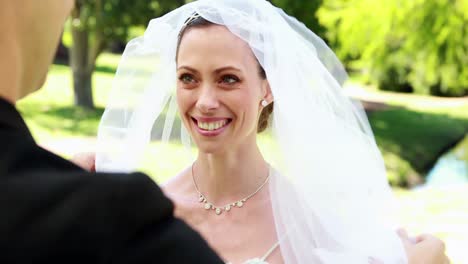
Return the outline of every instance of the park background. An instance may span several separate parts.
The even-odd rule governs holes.
[[[448,255],[454,263],[468,263],[468,28],[468,0],[270,0],[276,5],[305,23],[308,27],[325,40],[343,62],[350,76],[344,88],[346,93],[363,103],[387,168],[389,180],[400,203],[402,225],[412,233],[430,232],[445,240]],[[125,43],[130,39],[142,35],[149,20],[164,14],[190,1],[178,0],[77,0],[75,8],[66,24],[54,63],[50,68],[49,77],[42,90],[19,102],[18,106],[39,145],[68,158],[77,153],[94,151],[97,129]],[[184,151],[177,140],[166,146],[155,141],[149,147],[141,169],[151,175],[155,181],[161,183],[181,170],[180,155]]]

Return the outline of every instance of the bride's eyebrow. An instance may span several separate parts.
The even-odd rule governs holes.
[[[224,71],[229,70],[240,72],[242,72],[241,70],[233,66],[227,66],[219,68],[214,71],[215,74],[218,74]],[[195,69],[189,66],[188,66],[183,65],[179,67],[178,66],[177,71],[184,70],[186,70],[194,73],[198,73],[199,72]]]
[[[214,71],[215,74],[218,74],[223,71],[227,70],[231,70],[239,72],[243,72],[241,70],[233,66],[227,66],[219,68]]]
[[[196,73],[197,73],[199,72],[195,69],[189,66],[181,66],[177,68],[177,71],[182,70],[186,70]]]

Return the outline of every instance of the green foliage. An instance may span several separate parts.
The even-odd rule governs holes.
[[[276,6],[282,8],[286,13],[295,17],[318,35],[323,36],[324,32],[325,32],[323,26],[321,26],[317,18],[316,13],[321,4],[322,4],[323,0],[306,1],[300,0],[271,0],[270,2]]]
[[[75,94],[75,104],[79,106],[90,108],[94,108],[91,80],[96,60],[103,51],[113,43],[116,51],[122,48],[121,43],[127,41],[128,36],[132,34],[131,30],[135,31],[140,26],[145,26],[151,18],[157,17],[171,10],[180,5],[185,3],[185,0],[144,0],[138,1],[116,0],[76,0],[74,9],[71,14],[71,39],[73,43],[70,50],[70,64],[73,69],[74,86]]]
[[[362,70],[366,73],[370,81],[377,83],[382,89],[451,96],[459,96],[468,94],[468,26],[468,0],[405,0],[385,1],[363,0],[326,0],[318,12],[319,21],[327,28],[328,32],[327,38],[335,48],[340,58],[346,61],[350,67]]]
[[[387,175],[387,178],[391,186],[406,186],[404,187],[414,186],[421,183],[422,179],[419,174],[415,171],[409,162],[396,154],[396,153],[386,150],[382,152],[385,163]]]
[[[129,33],[129,29],[135,26],[146,26],[150,19],[156,17],[160,16],[188,2],[192,2],[192,0],[145,0],[139,1],[117,0],[77,0],[77,5],[81,10],[80,19],[74,22],[74,26],[83,28],[89,31],[93,31],[101,27],[107,39],[114,39],[125,40]],[[273,4],[283,9],[289,14],[294,16],[304,23],[317,34],[323,33],[324,29],[320,24],[315,14],[323,0],[310,1],[294,0],[270,0]]]
[[[149,0],[139,1],[117,0],[76,0],[76,9],[79,9],[79,19],[72,20],[72,26],[90,32],[101,31],[105,40],[119,40],[126,41],[130,30],[135,26],[146,26],[150,19],[157,17],[185,3],[185,0],[172,1],[174,0]]]

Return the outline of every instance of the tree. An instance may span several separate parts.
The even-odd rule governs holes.
[[[324,0],[312,0],[308,1],[300,0],[268,0],[273,4],[278,7],[282,8],[286,13],[295,17],[306,25],[310,29],[316,34],[323,38],[324,32],[324,28],[319,22],[316,13]]]
[[[126,41],[129,28],[133,26],[146,26],[150,19],[161,15],[185,3],[185,0],[143,0],[139,1],[119,0],[76,0],[74,9],[72,13],[71,31],[72,35],[73,43],[70,50],[70,63],[73,74],[74,98],[75,104],[83,107],[90,108],[94,107],[92,95],[92,75],[95,68],[95,62],[99,55],[111,41],[117,40]]]
[[[468,26],[468,0],[417,0],[407,1],[403,0],[387,1],[363,0],[326,0],[318,12],[320,22],[328,29],[327,37],[331,42],[340,57],[351,67],[355,66],[368,74],[369,79],[383,89],[402,91],[411,91],[419,93],[452,96],[460,96],[468,94]]]

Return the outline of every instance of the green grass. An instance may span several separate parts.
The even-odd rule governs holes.
[[[437,160],[439,156],[445,152],[457,142],[464,137],[468,130],[468,104],[458,107],[435,107],[423,109],[407,105],[403,106],[395,104],[388,110],[372,112],[369,117],[378,144],[384,155],[389,172],[389,176],[395,184],[406,184],[411,176],[418,177],[425,175]]]
[[[18,107],[20,111],[23,115],[35,138],[39,141],[44,141],[71,136],[82,137],[95,136],[97,132],[97,127],[104,108],[108,93],[111,87],[111,82],[117,66],[120,56],[105,54],[98,59],[97,64],[96,71],[93,76],[93,82],[94,86],[93,95],[97,109],[93,110],[87,110],[73,106],[73,91],[70,70],[68,66],[58,65],[52,65],[49,72],[48,78],[43,88],[19,102]]]
[[[426,167],[436,160],[442,150],[449,144],[458,140],[465,134],[468,129],[468,119],[457,118],[447,114],[422,112],[402,108],[373,113],[369,116],[378,142],[381,147],[386,150],[397,154],[406,160],[409,160],[418,172],[423,172],[430,168]]]

